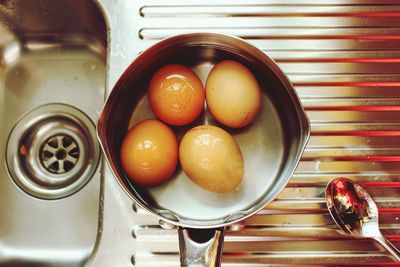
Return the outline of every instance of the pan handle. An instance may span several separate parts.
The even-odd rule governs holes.
[[[185,228],[179,227],[178,231],[179,235],[180,260],[182,267],[219,267],[221,264],[221,259],[225,228],[207,229],[201,229]]]

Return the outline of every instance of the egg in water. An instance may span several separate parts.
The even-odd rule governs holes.
[[[192,122],[200,115],[204,108],[205,94],[203,84],[196,74],[190,69],[182,65],[174,64],[170,64],[161,68],[152,76],[148,90],[148,97],[151,108],[155,115],[161,120],[169,124],[176,126],[184,125]]]
[[[259,85],[257,80],[251,71],[247,67],[240,63],[232,60],[224,60],[214,66],[209,75],[206,82],[206,96],[207,108],[216,120],[226,126],[233,128],[239,128],[248,125],[255,120],[261,105],[261,94]]]
[[[210,125],[202,125],[191,129],[184,136],[180,144],[179,151],[179,159],[183,170],[190,179],[196,184],[206,190],[217,193],[224,193],[234,191],[242,181],[244,173],[244,163],[242,154],[239,147],[231,135],[222,129],[218,127]]]
[[[140,122],[133,127],[126,135],[122,143],[120,154],[121,163],[124,170],[128,177],[134,182],[143,186],[154,186],[169,180],[174,173],[178,162],[178,146],[175,134],[168,126],[156,119],[148,119]]]

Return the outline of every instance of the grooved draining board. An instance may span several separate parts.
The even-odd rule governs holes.
[[[246,220],[246,227],[238,232],[227,232],[222,266],[263,266],[271,264],[336,265],[346,263],[376,265],[380,263],[389,263],[393,259],[376,243],[369,240],[355,240],[342,236],[327,211],[324,199],[324,190],[328,180],[339,176],[348,177],[365,185],[380,207],[382,233],[400,248],[400,182],[400,1],[346,0],[328,0],[324,1],[298,0],[283,1],[273,0],[230,1],[220,0],[205,1],[183,0],[153,0],[149,1],[136,1],[135,10],[129,10],[134,26],[130,29],[137,40],[131,47],[138,53],[163,38],[180,33],[210,31],[236,35],[249,41],[271,56],[288,75],[302,101],[311,122],[312,130],[311,137],[298,168],[287,186],[273,203],[256,215]],[[139,209],[133,212],[133,235],[132,260],[136,266],[179,266],[177,230],[163,230],[151,215]]]

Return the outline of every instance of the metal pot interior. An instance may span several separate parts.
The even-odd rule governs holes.
[[[307,118],[290,82],[274,62],[257,49],[240,39],[216,34],[191,34],[169,38],[159,43],[142,53],[131,65],[122,76],[110,94],[100,118],[98,134],[108,161],[118,181],[131,198],[142,206],[162,219],[178,225],[199,228],[204,228],[222,226],[242,219],[258,211],[274,199],[287,183],[296,167],[309,135],[309,127]],[[256,77],[262,90],[262,105],[257,118],[252,124],[241,129],[232,129],[222,126],[205,110],[195,122],[183,127],[172,127],[179,142],[186,131],[195,126],[203,124],[211,124],[223,128],[233,136],[242,151],[245,167],[244,180],[234,192],[222,194],[211,193],[195,185],[178,166],[173,178],[168,182],[155,187],[145,188],[134,184],[125,176],[120,163],[120,145],[127,131],[141,120],[155,117],[150,108],[146,95],[149,80],[155,71],[163,65],[175,63],[188,66],[199,76],[204,85],[208,74],[214,65],[225,59],[232,59],[240,62],[248,67]]]

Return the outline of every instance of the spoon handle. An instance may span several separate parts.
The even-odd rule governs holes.
[[[387,251],[391,253],[394,258],[395,258],[397,262],[400,262],[400,251],[389,241],[382,235],[383,236],[375,237],[373,238],[382,245]]]

